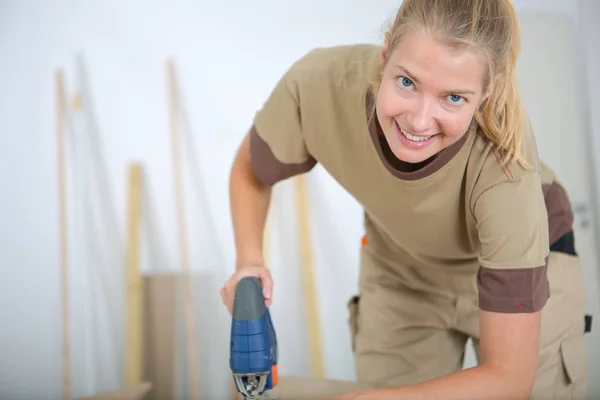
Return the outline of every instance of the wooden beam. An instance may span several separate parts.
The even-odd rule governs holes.
[[[126,387],[137,385],[142,382],[142,343],[143,339],[142,334],[143,317],[142,304],[142,281],[140,273],[140,237],[141,215],[142,169],[141,165],[133,163],[128,166],[128,242],[126,280],[126,304],[125,321],[126,336],[125,359],[125,375],[124,379]]]
[[[152,382],[153,388],[149,398],[153,400],[175,399],[175,376],[176,312],[178,285],[178,274],[170,273],[149,275],[143,278],[144,321],[144,380]]]
[[[309,336],[310,359],[314,376],[318,378],[324,378],[324,369],[323,362],[317,299],[315,286],[313,253],[311,241],[310,222],[310,213],[306,177],[306,173],[295,177],[296,189],[296,201],[297,219],[299,234],[299,242],[301,262],[302,278],[303,285],[306,302],[307,324]]]
[[[180,249],[181,262],[185,287],[185,323],[186,327],[187,363],[188,381],[191,399],[200,399],[200,375],[198,363],[197,339],[194,309],[194,300],[190,266],[186,220],[185,212],[180,149],[181,145],[180,120],[180,109],[178,88],[174,61],[167,60],[166,68],[167,76],[167,86],[169,98],[169,106],[172,146],[172,156],[175,186],[176,204]]]
[[[66,185],[65,139],[66,123],[65,119],[66,115],[66,97],[64,85],[64,76],[63,71],[59,69],[55,73],[56,107],[56,126],[57,160],[58,189],[60,244],[60,263],[61,273],[60,275],[61,297],[62,361],[62,394],[64,400],[70,400],[71,396],[70,363],[69,305],[68,238],[67,192]]]
[[[278,386],[268,393],[272,398],[287,399],[318,400],[325,400],[351,393],[374,388],[373,384],[367,382],[363,382],[344,380],[323,379],[311,377],[297,376],[280,376]]]
[[[87,397],[76,399],[79,400],[141,400],[149,393],[152,388],[152,384],[149,382],[144,382],[137,385],[129,386],[122,389],[117,390]]]

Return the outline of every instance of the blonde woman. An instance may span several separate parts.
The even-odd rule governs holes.
[[[231,203],[237,253],[237,270],[220,292],[224,303],[231,309],[233,289],[240,277],[250,275],[261,277],[268,305],[272,302],[273,281],[263,263],[261,243],[272,186],[280,181],[309,171],[318,162],[364,207],[365,235],[361,242],[360,293],[349,302],[351,331],[358,380],[372,383],[378,389],[350,394],[339,399],[400,399],[423,398],[482,399],[583,399],[585,395],[584,289],[573,237],[573,218],[566,193],[549,168],[539,161],[536,145],[520,99],[515,73],[521,40],[516,12],[510,0],[404,0],[382,47],[364,44],[315,49],[300,59],[282,77],[258,114],[235,159],[231,174]],[[473,368],[462,370],[465,342],[473,337],[479,363]]]

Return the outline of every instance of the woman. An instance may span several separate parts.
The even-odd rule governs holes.
[[[365,208],[365,233],[361,247],[360,292],[350,303],[350,321],[358,380],[373,383],[378,389],[347,395],[346,399],[429,398],[520,399],[585,398],[584,292],[579,261],[574,249],[571,212],[567,196],[550,169],[538,160],[537,148],[519,97],[515,71],[521,41],[515,9],[509,0],[404,0],[383,46],[353,45],[313,50],[295,63],[277,84],[240,147],[231,172],[231,203],[237,253],[237,268],[220,293],[230,311],[236,282],[245,275],[260,276],[268,305],[272,300],[273,281],[263,264],[262,235],[273,184],[309,170],[318,162]],[[473,338],[480,365],[462,370],[465,341]]]

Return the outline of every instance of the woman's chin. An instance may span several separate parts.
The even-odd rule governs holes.
[[[392,151],[396,158],[403,162],[407,163],[414,164],[420,163],[425,161],[434,155],[427,149],[406,149],[401,145],[398,146]]]

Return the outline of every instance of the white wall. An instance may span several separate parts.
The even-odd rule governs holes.
[[[523,97],[536,133],[540,155],[555,171],[557,176],[569,194],[575,213],[576,248],[581,257],[588,307],[587,312],[596,315],[600,315],[600,271],[599,267],[597,224],[594,219],[595,197],[593,160],[588,156],[590,136],[587,119],[586,96],[580,85],[585,84],[577,57],[577,29],[569,20],[560,16],[546,16],[522,14],[524,52],[520,62],[519,73]],[[600,337],[595,330],[586,340],[591,350],[588,360],[590,376],[598,375],[600,371]],[[590,379],[590,391],[596,394],[600,393],[600,382]],[[561,81],[559,90],[553,83],[559,76]],[[540,43],[552,43],[552,46],[540,46]],[[531,68],[534,64],[543,68]]]
[[[597,41],[600,36],[600,26],[598,22],[600,15],[600,2],[593,0],[579,0],[579,12],[576,20],[581,39],[579,43],[580,49],[580,56],[576,61],[582,68],[580,82],[581,93],[585,96],[588,106],[586,110],[587,122],[584,127],[589,132],[588,139],[585,144],[588,154],[588,161],[587,165],[595,179],[592,194],[595,207],[591,207],[590,211],[595,215],[598,222],[600,213],[600,100],[596,94],[600,86],[600,46]],[[600,291],[588,292],[588,303],[594,318],[592,334],[588,338],[588,346],[596,349],[600,348],[600,334],[598,330],[598,321],[600,313]],[[591,355],[590,379],[590,392],[597,396],[600,392],[600,356],[597,352]],[[596,267],[596,276],[588,276],[593,283],[600,283],[598,275],[600,267]],[[600,239],[600,224],[596,224],[596,237]],[[597,239],[595,244],[596,250],[600,249],[600,245]],[[597,261],[596,266],[600,265]]]
[[[125,246],[101,245],[111,238],[125,239],[126,164],[136,159],[144,164],[153,216],[152,233],[158,242],[146,250],[144,271],[180,269],[169,134],[164,63],[169,55],[176,59],[196,160],[189,158],[185,170],[193,270],[202,278],[203,322],[209,321],[208,310],[218,312],[217,328],[202,328],[202,352],[209,352],[210,365],[203,364],[202,371],[221,383],[227,376],[227,337],[221,334],[229,322],[225,311],[216,298],[221,283],[233,271],[233,249],[227,194],[229,167],[239,140],[280,75],[297,57],[313,47],[353,42],[381,42],[383,25],[399,4],[397,0],[373,1],[312,0],[294,4],[275,0],[211,2],[178,1],[179,8],[168,2],[123,3],[112,0],[67,5],[59,2],[6,2],[0,15],[0,127],[0,176],[5,188],[0,203],[4,223],[1,232],[0,264],[3,272],[0,348],[0,399],[60,398],[60,322],[54,97],[53,74],[55,67],[65,66],[70,90],[76,85],[75,51],[84,50],[111,196],[116,212],[117,227],[110,223],[111,213],[98,204],[93,208],[104,224],[91,229],[82,219],[71,223],[74,396],[81,396],[119,387],[121,339],[110,336],[121,328],[120,312],[115,300],[122,258],[105,256]],[[358,249],[362,217],[360,208],[318,167],[310,176],[314,244],[317,259],[319,296],[326,362],[327,377],[350,379],[354,376],[346,324],[346,300],[356,291]],[[281,345],[281,374],[309,374],[295,233],[291,182],[277,186],[274,210],[272,269],[276,280],[274,317]],[[574,19],[578,16],[575,6],[561,1],[518,1],[519,10],[545,10]],[[94,256],[81,253],[87,237],[94,239],[92,250],[104,249]],[[80,194],[70,197],[71,212],[81,217]],[[90,268],[102,266],[111,289],[102,288],[100,273]],[[209,390],[214,397],[225,392],[216,382]],[[89,157],[78,157],[92,168],[99,165]],[[597,78],[589,92],[591,98],[600,88]],[[97,186],[95,194],[106,193],[107,187]],[[80,175],[72,175],[73,183],[82,182]]]

